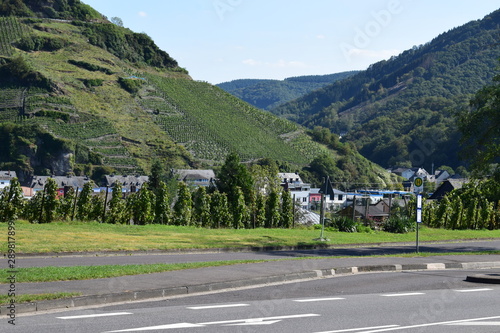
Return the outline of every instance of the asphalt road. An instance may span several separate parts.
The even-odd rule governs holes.
[[[234,260],[244,260],[277,259],[311,256],[346,256],[393,255],[407,253],[414,253],[416,248],[415,244],[394,245],[390,245],[350,247],[340,247],[332,249],[304,250],[277,251],[243,252],[199,253],[176,253],[158,254],[150,253],[144,254],[140,253],[110,254],[103,253],[90,255],[66,255],[18,256],[17,261],[19,267],[73,266],[116,265],[137,264],[172,263],[200,262]],[[422,243],[419,248],[420,252],[442,253],[459,252],[500,251],[500,240],[493,240],[489,241],[467,241],[452,243]],[[6,267],[7,258],[0,258],[0,267]]]
[[[220,332],[307,332],[315,333],[338,332],[468,332],[500,332],[500,286],[469,283],[462,280],[467,275],[478,271],[447,270],[427,272],[401,272],[352,275],[260,288],[237,290],[209,295],[193,296],[152,302],[134,303],[62,312],[20,316],[17,320],[17,328],[6,331],[31,333],[66,332]],[[0,323],[0,330],[4,332],[5,323]]]

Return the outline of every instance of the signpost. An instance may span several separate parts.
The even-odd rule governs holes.
[[[422,224],[422,195],[417,193],[416,217],[416,252],[419,253],[419,226],[421,222]]]

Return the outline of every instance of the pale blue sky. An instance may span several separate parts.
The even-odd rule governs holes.
[[[120,17],[126,27],[136,32],[144,32],[151,36],[159,47],[167,52],[189,71],[193,79],[215,83],[246,78],[281,79],[292,76],[329,74],[343,71],[367,68],[370,64],[397,54],[416,45],[424,44],[445,31],[483,17],[500,7],[497,0],[270,0],[82,0],[109,18]]]

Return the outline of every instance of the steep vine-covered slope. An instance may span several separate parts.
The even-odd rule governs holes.
[[[323,126],[342,136],[344,141],[353,142],[364,156],[385,167],[400,165],[423,166],[431,170],[432,166],[448,165],[454,168],[464,163],[460,158],[459,135],[454,115],[457,111],[468,106],[469,101],[475,92],[490,82],[498,67],[500,55],[500,10],[487,15],[481,20],[473,21],[440,35],[428,43],[408,50],[396,57],[373,64],[366,70],[288,103],[271,110],[274,114],[292,119],[308,127]]]
[[[0,145],[0,169],[17,170],[21,177],[31,174],[57,174],[148,173],[153,160],[159,159],[168,167],[211,167],[221,164],[228,153],[237,152],[245,162],[268,157],[302,169],[318,156],[326,155],[338,161],[348,157],[360,167],[356,171],[366,179],[384,184],[391,182],[390,176],[380,167],[367,161],[358,154],[331,149],[312,140],[305,128],[252,106],[213,85],[192,80],[183,68],[145,34],[137,33],[111,23],[93,9],[77,0],[0,0],[0,48],[0,137],[5,144]]]

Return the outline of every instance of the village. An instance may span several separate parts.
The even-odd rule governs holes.
[[[418,177],[432,184],[432,188],[437,189],[432,193],[427,193],[427,200],[434,201],[441,199],[452,190],[461,188],[468,180],[457,175],[452,176],[445,170],[436,170],[432,175],[422,168],[399,168],[388,170],[404,179],[400,186],[405,190],[394,190],[369,188],[344,191],[334,188],[329,182],[328,186],[314,187],[303,181],[298,173],[277,173],[283,189],[289,191],[299,212],[301,223],[306,224],[320,224],[320,215],[321,201],[323,193],[323,207],[326,211],[360,221],[381,222],[390,217],[392,206],[406,207],[411,197],[415,192],[414,180]],[[49,178],[53,179],[57,185],[57,195],[62,198],[70,188],[79,194],[86,183],[92,182],[94,195],[105,193],[111,193],[114,186],[120,183],[124,197],[139,191],[150,178],[145,175],[104,175],[102,183],[96,184],[87,176],[39,176],[35,175],[20,183],[24,197],[29,200],[38,192],[43,190]],[[216,175],[213,170],[174,169],[172,173],[178,182],[183,182],[191,188],[214,186]],[[16,171],[0,171],[0,191],[11,184],[11,180],[17,177]]]

